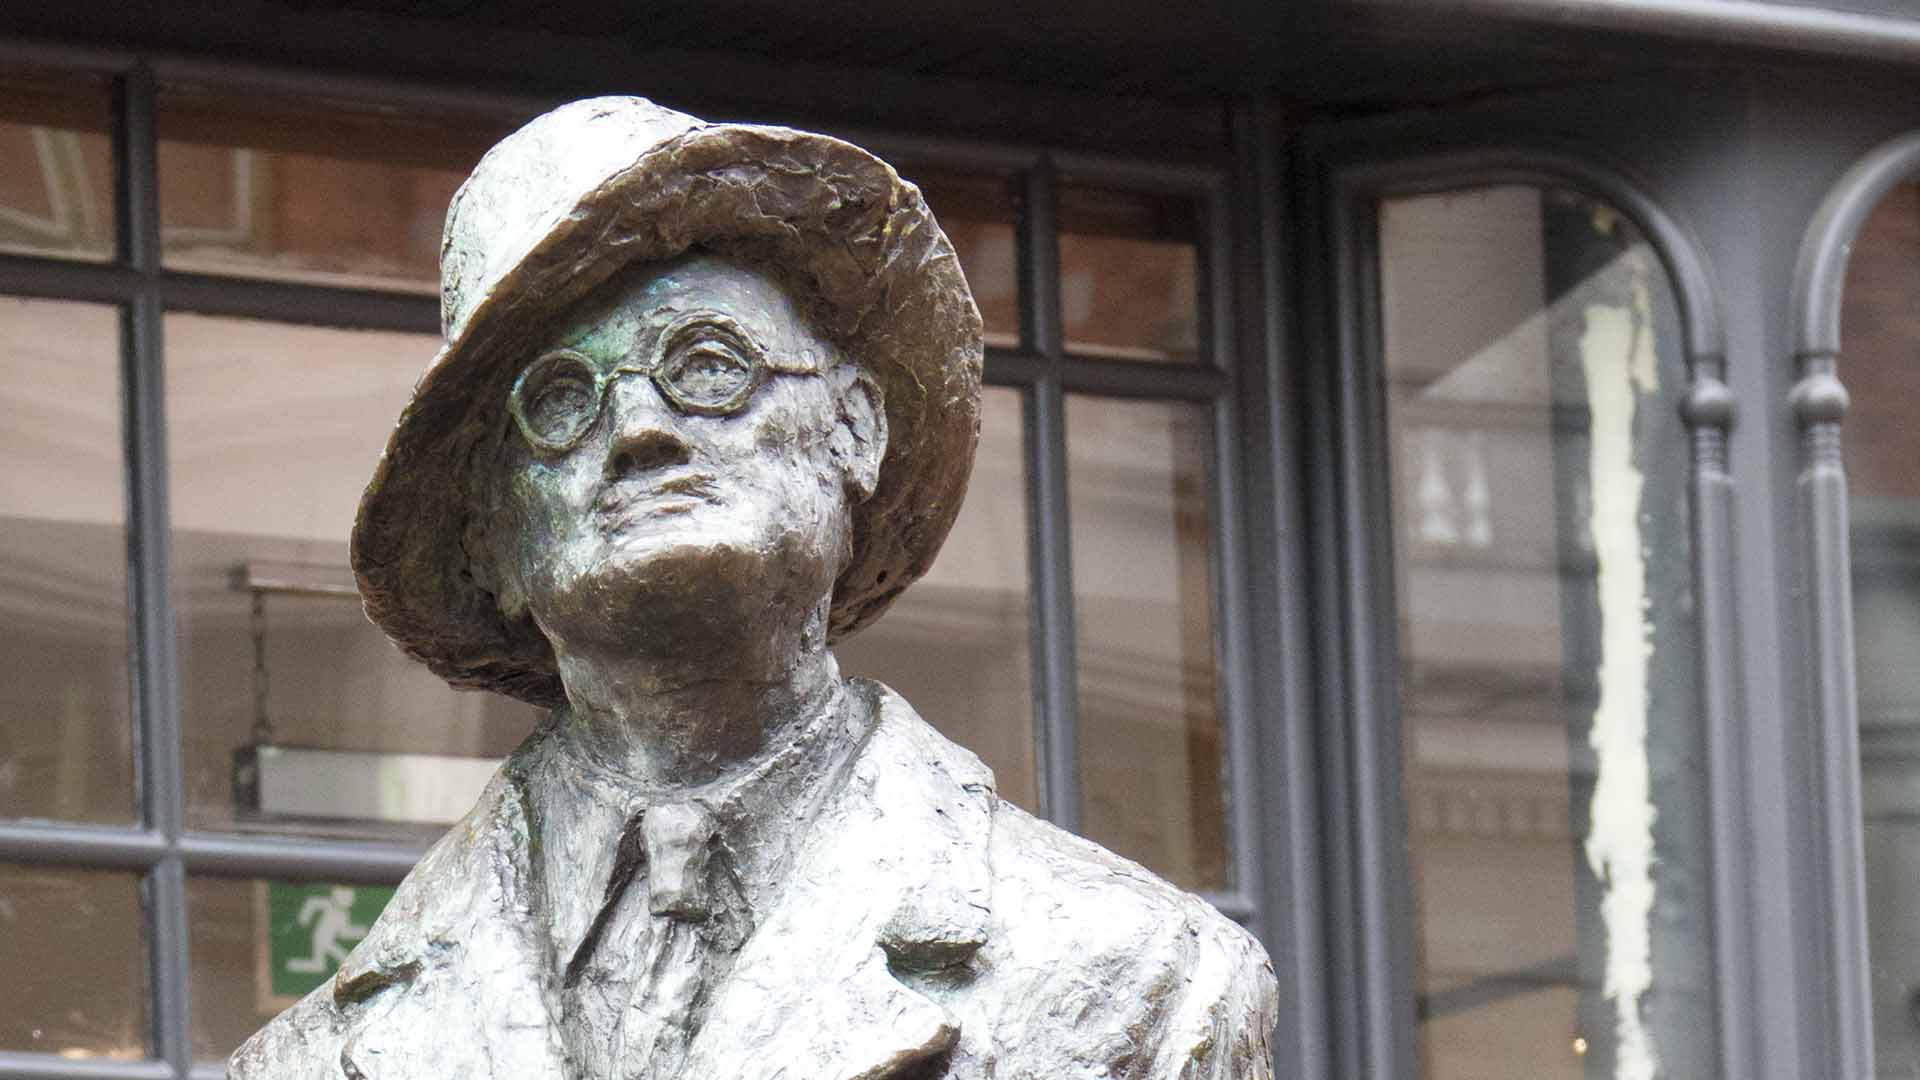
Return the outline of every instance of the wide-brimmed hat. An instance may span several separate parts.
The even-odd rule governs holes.
[[[468,551],[484,506],[477,470],[493,468],[511,380],[568,308],[625,267],[702,249],[771,267],[792,284],[825,332],[880,383],[890,434],[875,493],[854,508],[852,557],[833,589],[828,637],[836,641],[869,623],[930,566],[961,505],[977,441],[982,323],[952,248],[916,188],[867,151],[834,138],[777,127],[711,124],[631,96],[576,101],[537,118],[490,150],[451,200],[441,254],[444,344],[419,381],[363,497],[353,532],[352,561],[367,613],[400,648],[457,687],[493,689],[544,706],[564,700],[550,645],[528,619],[503,613]]]

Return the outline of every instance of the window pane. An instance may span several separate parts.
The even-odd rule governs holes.
[[[1062,317],[1068,350],[1106,358],[1191,363],[1199,361],[1198,293],[1200,210],[1189,198],[1063,185],[1058,205]]]
[[[1037,807],[1036,740],[1032,717],[1026,504],[1021,395],[1015,390],[988,388],[983,394],[982,439],[965,504],[936,564],[875,625],[834,648],[845,673],[877,678],[902,694],[927,721],[979,755],[994,770],[1001,796],[1031,811]]]
[[[1514,186],[1387,200],[1380,216],[1381,292],[1392,491],[1401,706],[1423,1076],[1441,1078],[1713,1075],[1705,860],[1685,435],[1676,406],[1687,385],[1675,304],[1657,258],[1632,228],[1608,208],[1564,192]]]
[[[1212,445],[1209,411],[1196,405],[1069,397],[1066,416],[1077,645],[1082,832],[1188,889],[1225,889],[1232,881],[1226,828],[1223,730],[1219,715],[1212,611],[1208,479]]]
[[[139,883],[133,875],[0,863],[0,986],[0,1051],[47,1053],[74,1059],[138,1059],[147,1056],[147,966]]]
[[[5,677],[0,679],[0,816],[122,822],[133,818],[130,709],[118,316],[115,309],[72,303],[0,298],[0,455],[8,476],[0,491],[0,618],[7,627]]]
[[[1915,895],[1920,895],[1920,679],[1913,660],[1920,647],[1920,480],[1914,468],[1920,445],[1912,414],[1920,393],[1920,326],[1914,314],[1920,301],[1920,185],[1904,184],[1891,191],[1863,225],[1850,260],[1843,295],[1843,377],[1851,394],[1843,447],[1851,494],[1851,531],[1867,892],[1877,1076],[1920,1075],[1920,928],[1913,917]]]
[[[175,588],[181,627],[182,699],[190,821],[201,827],[426,839],[471,804],[491,766],[533,728],[537,711],[499,695],[456,692],[391,646],[363,615],[347,567],[347,544],[358,499],[414,381],[439,343],[432,336],[334,330],[179,314],[166,319]],[[328,809],[327,799],[397,771],[404,779],[377,785],[383,794],[361,806]],[[354,757],[294,757],[292,749],[362,752]],[[252,752],[263,748],[281,755],[269,761]]]
[[[1011,177],[1004,175],[973,175],[927,171],[900,163],[901,173],[920,187],[930,208],[953,244],[985,324],[988,345],[1011,348],[1019,346],[1019,325],[1015,217],[1010,191]]]
[[[192,1054],[200,1061],[224,1061],[245,1040],[268,1021],[329,978],[365,934],[393,894],[394,887],[341,883],[193,878],[188,883],[192,1040]]]
[[[455,189],[487,149],[515,126],[511,119],[489,115],[360,108],[337,101],[298,101],[194,87],[167,87],[158,108],[163,261],[174,269],[428,291],[437,290],[439,245],[445,209]]]
[[[112,258],[115,240],[110,125],[110,86],[105,78],[14,68],[0,71],[0,252],[54,255],[93,260]]]

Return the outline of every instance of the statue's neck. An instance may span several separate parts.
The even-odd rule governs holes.
[[[560,712],[557,736],[589,763],[638,787],[668,790],[700,787],[739,773],[784,745],[834,703],[842,684],[836,662],[828,650],[823,648],[773,664],[739,656],[691,672],[682,664],[669,669],[628,658],[611,662],[577,654],[562,655],[559,666],[569,702]]]

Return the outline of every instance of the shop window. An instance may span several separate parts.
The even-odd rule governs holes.
[[[8,357],[0,367],[0,458],[7,462],[9,479],[0,489],[0,618],[6,626],[6,677],[0,680],[0,816],[88,822],[128,822],[134,818],[130,702],[118,313],[114,309],[74,303],[0,298],[0,335]]]
[[[1913,404],[1920,399],[1920,193],[1920,183],[1894,187],[1864,222],[1855,241],[1842,297],[1843,376],[1851,397],[1842,447],[1849,485],[1865,863],[1876,1076],[1895,1077],[1920,1074],[1920,926],[1913,917],[1914,897],[1920,894],[1920,669],[1913,661],[1920,648],[1920,471],[1920,432],[1913,422]]]
[[[1199,357],[1199,208],[1191,198],[1066,184],[1059,194],[1060,304],[1068,351],[1095,357],[1125,360],[1194,363]]]
[[[366,838],[428,840],[469,807],[496,763],[533,729],[540,713],[501,695],[458,693],[392,647],[362,613],[348,563],[348,540],[358,500],[395,420],[440,342],[432,336],[303,327],[176,313],[166,319],[175,599],[180,625],[181,704],[185,737],[189,819],[197,828],[287,831]]]
[[[1379,213],[1380,307],[1391,487],[1400,706],[1420,1066],[1429,1080],[1611,1076],[1712,1075],[1703,801],[1685,437],[1677,406],[1687,380],[1673,292],[1647,242],[1613,209],[1565,190],[1502,186],[1384,200]]]
[[[161,96],[158,114],[161,229],[164,264],[173,269],[431,292],[439,288],[438,257],[445,210],[455,190],[485,151],[516,125],[499,115],[363,108],[337,101],[321,102],[176,85]]]
[[[139,879],[124,873],[0,863],[0,972],[0,1050],[44,1053],[77,1062],[95,1059],[139,1059],[148,1056],[145,934]]]
[[[1225,758],[1218,698],[1213,624],[1208,479],[1212,442],[1209,410],[1189,404],[1126,401],[1074,395],[1067,400],[1067,438],[1076,618],[1080,748],[1081,828],[1091,838],[1190,889],[1224,890],[1231,886],[1222,773]]]
[[[359,943],[395,892],[393,886],[350,882],[270,879],[193,878],[188,881],[189,943],[192,963],[192,1056],[201,1061],[222,1061],[250,1035],[309,992],[325,984],[348,953]]]
[[[476,159],[521,117],[314,100],[266,90],[151,82],[147,72],[113,78],[0,75],[0,254],[51,260],[90,297],[127,294],[127,310],[66,301],[0,299],[0,335],[15,362],[0,375],[0,451],[18,479],[0,497],[0,604],[17,673],[0,691],[0,840],[92,869],[0,865],[0,963],[22,1003],[0,1008],[0,1051],[125,1058],[181,1047],[212,1063],[339,962],[417,851],[463,814],[500,759],[540,721],[539,711],[497,695],[457,693],[392,647],[361,613],[346,550],[358,497],[438,337],[359,325],[432,327],[445,204]],[[979,452],[967,499],[938,562],[875,626],[837,646],[843,671],[884,680],[995,770],[1001,795],[1038,814],[1064,821],[1251,921],[1260,890],[1234,867],[1249,838],[1231,835],[1231,747],[1219,562],[1221,462],[1238,443],[1227,363],[1201,329],[1211,324],[1201,224],[1218,207],[1218,174],[1154,168],[1154,191],[1127,189],[1126,169],[1059,180],[1038,155],[1026,167],[899,161],[940,217],[976,294],[989,346]],[[126,205],[158,207],[160,251],[115,251],[113,117],[125,114],[157,162],[156,187]],[[1032,197],[1056,211],[1059,265],[1021,237],[1020,207]],[[128,604],[135,583],[165,583],[173,624]],[[270,876],[308,855],[348,880],[284,881]],[[166,546],[133,529],[126,507],[165,511]],[[147,958],[178,956],[185,924],[186,971]],[[182,784],[170,778],[176,719]]]
[[[115,237],[111,148],[108,134],[110,85],[107,79],[13,67],[0,71],[0,253],[23,253],[102,261],[113,256]]]
[[[876,678],[898,691],[930,723],[978,755],[994,770],[1000,796],[1033,811],[1039,808],[1033,712],[1022,402],[1017,391],[990,387],[983,393],[981,438],[969,492],[953,530],[928,574],[906,591],[882,619],[834,648],[845,673]]]

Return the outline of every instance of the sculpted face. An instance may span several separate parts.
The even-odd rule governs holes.
[[[872,492],[885,444],[884,415],[875,384],[813,330],[780,281],[751,266],[707,254],[634,268],[581,305],[546,345],[526,358],[510,395],[503,507],[512,543],[499,553],[503,606],[524,608],[561,653],[574,650],[699,661],[758,647],[779,654],[824,644],[826,603],[848,552],[851,504]]]

